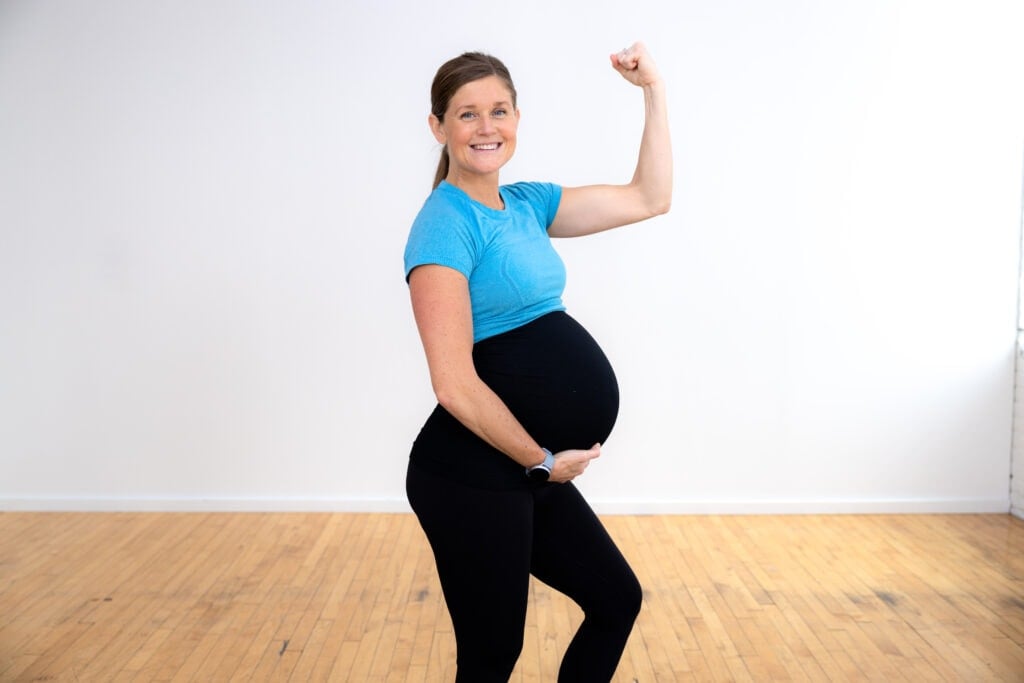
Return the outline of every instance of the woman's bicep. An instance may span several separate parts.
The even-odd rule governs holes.
[[[563,188],[560,204],[548,233],[552,237],[573,237],[587,235],[640,221],[652,215],[643,202],[643,198],[633,185],[592,185],[588,186]]]
[[[425,352],[434,389],[439,395],[450,389],[451,385],[475,373],[472,362],[473,333],[472,314],[467,278],[457,270],[445,266],[429,264],[416,267],[409,275],[410,293],[414,315]]]

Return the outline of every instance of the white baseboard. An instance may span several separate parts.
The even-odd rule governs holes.
[[[787,514],[974,514],[987,513],[1006,514],[1011,512],[1009,499],[902,499],[880,500],[766,500],[762,501],[628,500],[592,499],[591,504],[597,513],[607,515],[650,514],[734,515]],[[0,511],[163,512],[341,512],[408,513],[412,510],[405,498],[48,498],[40,497],[28,498],[0,497]],[[1021,517],[1021,509],[1013,509],[1012,513]]]
[[[105,512],[372,512],[377,513],[412,512],[408,502],[403,498],[212,498],[0,498],[0,511]]]
[[[757,515],[818,514],[1007,514],[1010,508],[1008,499],[914,499],[852,500],[800,500],[692,501],[591,501],[593,509],[602,514]]]

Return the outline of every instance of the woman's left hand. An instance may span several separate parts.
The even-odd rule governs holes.
[[[647,51],[646,46],[641,42],[636,42],[631,46],[610,55],[612,65],[628,82],[641,87],[655,84],[662,79],[653,60]]]
[[[644,43],[638,42],[632,46],[610,56],[611,64],[627,81],[642,88],[645,120],[636,169],[630,182],[622,185],[600,184],[577,187],[564,187],[555,219],[547,230],[550,237],[578,237],[633,223],[668,212],[671,204],[673,168],[666,99],[665,84]]]

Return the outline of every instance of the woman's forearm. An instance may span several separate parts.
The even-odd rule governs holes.
[[[673,181],[673,162],[664,81],[658,80],[643,87],[645,111],[645,121],[636,168],[631,183],[641,192],[645,203],[655,215],[667,212],[671,204]]]
[[[481,439],[525,467],[536,465],[544,460],[545,454],[540,445],[527,432],[496,393],[481,380],[474,376],[454,386],[434,388],[439,403],[457,420]]]

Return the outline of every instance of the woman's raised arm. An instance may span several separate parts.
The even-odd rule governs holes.
[[[586,235],[633,223],[667,212],[671,205],[673,165],[664,82],[643,43],[636,43],[631,47],[610,56],[612,66],[629,82],[644,89],[645,121],[636,168],[631,181],[624,185],[594,185],[564,189],[559,209],[548,232],[553,237],[573,237]]]

